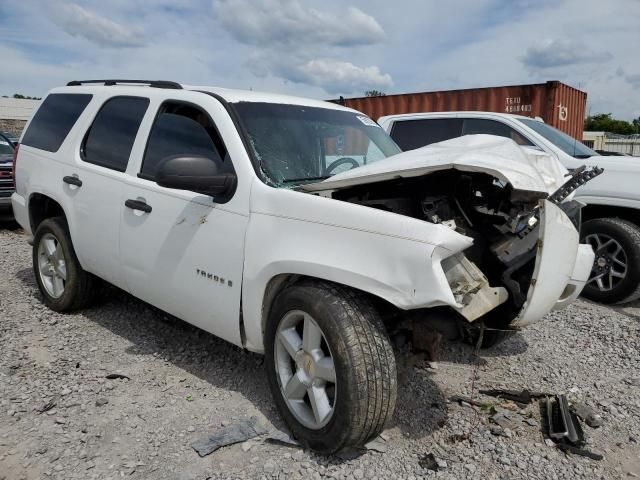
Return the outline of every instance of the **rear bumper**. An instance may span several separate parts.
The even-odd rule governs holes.
[[[13,211],[15,219],[25,231],[29,235],[31,235],[31,230],[28,210],[27,206],[26,199],[17,193],[13,193],[10,200],[13,207]]]

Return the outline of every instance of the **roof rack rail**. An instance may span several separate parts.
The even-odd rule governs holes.
[[[137,80],[115,79],[103,79],[99,80],[76,80],[68,82],[66,86],[80,86],[86,84],[102,84],[106,86],[112,86],[120,84],[136,84],[147,85],[155,88],[176,89],[180,89],[184,88],[177,82],[160,80]]]

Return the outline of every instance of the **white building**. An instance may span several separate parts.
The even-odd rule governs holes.
[[[0,130],[19,134],[37,106],[41,102],[39,100],[8,98],[0,97]]]

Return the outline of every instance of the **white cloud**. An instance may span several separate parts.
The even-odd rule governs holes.
[[[377,66],[359,67],[349,62],[338,61],[329,59],[317,59],[309,61],[305,64],[296,68],[300,76],[300,81],[314,85],[322,86],[330,93],[335,94],[347,92],[361,91],[376,88],[387,88],[392,86],[392,77],[388,74],[383,74]]]
[[[76,37],[82,37],[102,47],[139,47],[145,44],[142,32],[138,29],[126,27],[101,16],[76,4],[54,4],[50,10],[52,21],[69,34]]]
[[[144,0],[22,0],[0,10],[0,55],[11,68],[0,69],[0,95],[18,93],[41,96],[51,88],[79,78],[119,77],[140,78],[164,78],[188,83],[272,91],[319,98],[362,94],[367,89],[380,89],[390,93],[532,83],[557,79],[586,91],[590,113],[611,112],[618,118],[630,119],[640,116],[640,59],[638,55],[640,6],[639,0],[515,0],[508,2],[496,0],[404,0],[401,5],[385,0],[362,2],[299,0]],[[560,54],[545,46],[543,39],[559,39]],[[525,65],[523,58],[531,59],[537,66]],[[601,52],[611,52],[608,61]],[[616,70],[621,65],[625,70],[619,75]]]
[[[374,17],[355,7],[338,7],[337,12],[329,13],[306,6],[299,0],[213,0],[213,6],[218,22],[232,37],[241,43],[252,47],[253,51],[245,65],[253,74],[260,78],[275,76],[291,82],[319,87],[331,94],[341,93],[348,94],[356,92],[362,94],[367,88],[385,88],[392,84],[391,76],[387,73],[383,74],[377,66],[358,66],[344,58],[346,52],[357,48],[378,44],[387,38],[384,30]]]
[[[276,44],[295,48],[326,45],[335,46],[345,46],[368,45],[382,41],[385,37],[384,31],[375,18],[354,7],[350,7],[344,12],[334,15],[305,6],[298,0],[214,0],[213,4],[216,15],[222,26],[237,40],[245,44],[273,48]]]

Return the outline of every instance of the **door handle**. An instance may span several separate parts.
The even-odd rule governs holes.
[[[125,206],[133,210],[138,210],[146,213],[150,213],[152,211],[152,207],[145,202],[143,201],[131,199],[127,199],[125,202]]]
[[[63,182],[68,183],[66,184],[73,185],[79,187],[81,187],[83,183],[82,182],[78,177],[74,176],[64,176],[63,178]]]

